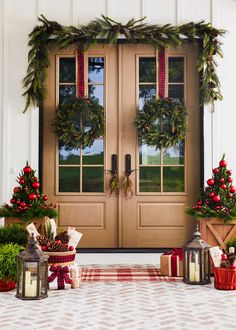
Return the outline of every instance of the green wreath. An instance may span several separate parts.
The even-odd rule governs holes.
[[[176,145],[180,141],[185,138],[186,126],[186,117],[187,113],[186,109],[182,103],[178,101],[167,98],[157,99],[159,100],[154,99],[150,100],[145,103],[142,111],[139,111],[137,117],[135,121],[135,125],[138,129],[139,141],[153,147],[157,149],[171,147]]]
[[[65,101],[59,106],[54,122],[52,124],[54,132],[57,134],[59,143],[63,144],[67,150],[77,149],[82,148],[89,147],[93,144],[94,140],[104,134],[104,111],[103,107],[93,100],[89,98],[80,97]]]

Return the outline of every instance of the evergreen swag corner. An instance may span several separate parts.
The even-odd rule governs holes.
[[[232,171],[227,169],[227,163],[224,158],[224,154],[217,168],[212,169],[213,174],[212,177],[207,180],[207,187],[203,188],[201,192],[200,197],[196,205],[191,208],[187,209],[187,213],[194,216],[198,218],[222,218],[226,222],[236,218],[236,187],[232,185]]]
[[[109,44],[113,44],[117,43],[120,35],[125,36],[127,43],[135,44],[139,43],[152,45],[157,48],[177,47],[187,42],[198,42],[200,46],[200,50],[198,66],[198,70],[202,72],[201,91],[201,95],[202,103],[209,104],[213,104],[215,100],[221,100],[220,83],[216,71],[216,63],[214,56],[223,57],[221,49],[221,43],[218,38],[224,34],[224,31],[212,27],[210,23],[201,22],[197,23],[192,22],[178,26],[173,26],[169,24],[162,26],[143,23],[145,17],[139,20],[130,19],[126,24],[122,24],[104,16],[92,21],[87,25],[83,25],[78,27],[70,26],[63,26],[55,21],[49,21],[43,15],[39,19],[41,25],[36,26],[33,31],[29,34],[30,39],[28,44],[30,48],[28,56],[28,66],[27,73],[23,81],[24,94],[26,101],[24,112],[28,109],[30,105],[39,106],[43,101],[46,95],[45,84],[46,70],[49,65],[48,52],[48,46],[51,44],[58,44],[61,49],[66,48],[72,45],[76,45],[80,51],[85,52],[90,46],[98,43]]]
[[[45,217],[54,218],[57,216],[57,212],[55,208],[52,204],[46,204],[48,197],[39,191],[40,185],[38,178],[34,175],[36,171],[29,166],[27,162],[25,167],[21,171],[21,172],[17,178],[18,186],[14,187],[13,192],[12,198],[10,200],[10,204],[4,204],[0,209],[0,217],[13,217],[22,218],[25,222],[29,221],[34,218],[39,217]]]

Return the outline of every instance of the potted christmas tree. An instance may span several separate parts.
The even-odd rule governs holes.
[[[21,171],[21,172],[17,178],[18,186],[14,187],[12,197],[10,200],[10,204],[4,204],[0,209],[0,217],[5,217],[5,225],[7,226],[12,223],[17,223],[25,225],[30,222],[35,222],[37,230],[45,220],[45,217],[54,218],[57,216],[57,212],[55,208],[52,204],[46,204],[48,197],[44,194],[40,192],[40,184],[39,180],[35,174],[36,171],[31,168],[27,162],[25,167]]]
[[[212,170],[212,177],[207,180],[207,186],[202,189],[198,203],[191,208],[187,210],[187,213],[197,217],[200,223],[200,229],[203,239],[213,246],[218,245],[225,249],[226,247],[226,242],[236,236],[236,187],[233,186],[232,171],[227,169],[227,163],[223,156],[218,166]]]

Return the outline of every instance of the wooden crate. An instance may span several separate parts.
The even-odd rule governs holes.
[[[202,239],[212,246],[219,246],[223,249],[227,248],[226,247],[226,242],[230,240],[235,237],[236,237],[236,219],[231,221],[227,223],[225,223],[223,219],[215,218],[199,218],[201,237]]]
[[[14,223],[17,224],[18,224],[25,228],[28,224],[33,222],[37,230],[38,230],[40,234],[43,234],[44,230],[44,225],[45,221],[49,218],[47,217],[34,218],[27,222],[22,218],[12,217],[5,217],[5,226],[8,226]]]

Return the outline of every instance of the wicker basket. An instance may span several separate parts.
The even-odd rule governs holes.
[[[236,290],[236,270],[226,268],[214,267],[214,285],[216,289],[223,290]]]
[[[44,252],[45,254],[49,256],[48,263],[50,265],[64,266],[69,265],[73,265],[74,263],[76,253],[75,249],[74,251],[60,252]]]

